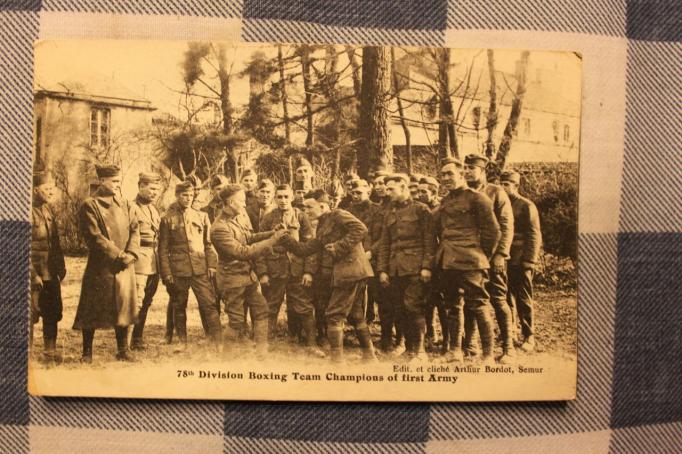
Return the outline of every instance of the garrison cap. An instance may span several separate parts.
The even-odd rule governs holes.
[[[420,184],[424,184],[432,186],[439,187],[439,183],[435,178],[428,176],[423,176],[419,181]]]
[[[103,178],[116,176],[121,174],[121,170],[119,166],[115,165],[96,165],[96,173],[98,178]]]
[[[519,185],[521,176],[518,172],[511,170],[513,171],[505,171],[500,174],[500,181],[503,182],[511,182],[517,184],[515,185]]]
[[[257,177],[257,176],[256,172],[252,169],[250,168],[248,168],[244,170],[241,175],[240,180],[247,176],[253,176]]]
[[[258,190],[263,189],[267,187],[274,188],[275,186],[273,182],[269,179],[266,178],[266,179],[261,180],[258,186]]]
[[[244,190],[242,186],[238,184],[229,184],[223,188],[219,194],[220,200],[224,202],[237,193]]]
[[[321,189],[317,189],[311,191],[306,194],[304,198],[307,199],[313,199],[317,201],[317,202],[326,203],[330,203],[330,199],[329,196],[325,190]]]
[[[175,188],[175,194],[178,194],[190,191],[194,192],[194,185],[189,181],[184,181],[179,183],[178,183]]]
[[[214,176],[211,180],[210,185],[210,189],[213,190],[226,185],[229,184],[229,179],[224,175],[219,174]]]
[[[441,161],[441,167],[451,164],[455,164],[458,168],[462,168],[463,166],[462,162],[458,159],[454,157],[447,157]]]
[[[41,172],[37,172],[33,173],[33,186],[36,187],[40,186],[44,184],[50,183],[53,181],[51,173],[47,171],[43,171]]]
[[[387,183],[391,181],[401,182],[407,184],[410,180],[409,176],[407,174],[401,173],[395,173],[385,177],[384,181]]]
[[[467,165],[471,165],[480,167],[484,169],[489,161],[488,158],[482,155],[478,154],[470,154],[465,157],[464,163]]]
[[[154,172],[143,172],[139,173],[139,184],[146,183],[158,183],[162,180],[161,179],[160,175]]]
[[[381,177],[385,177],[389,175],[390,174],[388,171],[384,170],[376,170],[374,173],[374,178]]]
[[[369,189],[369,185],[367,181],[363,179],[356,179],[351,182],[350,187],[351,185],[351,190],[360,189]]]

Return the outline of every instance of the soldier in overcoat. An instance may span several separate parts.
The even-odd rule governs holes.
[[[82,330],[83,340],[83,362],[91,362],[94,334],[96,329],[115,329],[117,344],[117,359],[124,361],[132,360],[127,353],[128,327],[135,323],[137,315],[137,297],[134,262],[139,258],[140,240],[138,222],[135,211],[129,202],[120,196],[121,172],[119,166],[97,166],[99,186],[94,195],[84,201],[79,214],[81,233],[89,250],[86,268],[83,276],[81,292],[73,329]]]

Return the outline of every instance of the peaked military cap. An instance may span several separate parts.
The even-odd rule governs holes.
[[[120,167],[116,165],[96,165],[96,173],[99,179],[100,178],[112,177],[115,176],[120,175],[121,171]]]
[[[158,183],[162,180],[161,179],[160,175],[154,172],[142,172],[140,173],[139,174],[139,183]]]
[[[419,181],[420,184],[426,184],[432,186],[438,187],[439,186],[439,182],[434,178],[429,176],[423,176]]]
[[[458,159],[454,157],[447,157],[441,161],[441,167],[446,166],[444,165],[454,164],[458,167],[460,168],[463,166],[462,162]]]
[[[482,155],[478,154],[470,154],[465,157],[464,163],[467,165],[471,165],[480,167],[485,168],[488,162],[489,162],[488,158]]]
[[[226,201],[227,200],[235,194],[239,192],[244,190],[242,186],[238,184],[229,184],[223,188],[220,193],[219,196],[222,201]]]
[[[409,183],[410,179],[408,175],[403,173],[395,173],[385,177],[385,182],[388,183],[389,181],[393,181],[405,183],[405,184]]]

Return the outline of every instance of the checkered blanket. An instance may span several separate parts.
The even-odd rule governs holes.
[[[0,152],[3,164],[0,173],[0,265],[0,452],[248,452],[392,452],[396,451],[465,452],[682,452],[682,204],[681,39],[682,9],[678,0],[419,0],[0,0]],[[27,395],[28,268],[33,102],[33,41],[52,38],[183,39],[344,43],[572,50],[584,56],[579,217],[579,369],[577,401],[564,403],[434,404],[429,405],[190,402],[33,398]]]

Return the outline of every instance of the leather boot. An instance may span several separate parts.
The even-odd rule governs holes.
[[[413,334],[413,353],[411,362],[420,362],[428,361],[428,356],[425,349],[425,344],[426,328],[425,323],[422,321],[416,323],[412,330]]]
[[[494,331],[492,318],[488,307],[480,307],[476,313],[476,319],[481,338],[482,350],[481,363],[484,365],[491,365],[495,363],[493,354],[494,344]]]
[[[376,354],[375,353],[373,343],[371,339],[369,328],[366,324],[362,324],[355,328],[357,338],[358,338],[361,349],[362,349],[363,359],[364,362],[377,362]]]
[[[339,326],[327,326],[327,336],[329,341],[331,352],[331,358],[332,362],[337,363],[344,363],[343,346],[343,327]]]
[[[502,364],[507,364],[513,361],[515,354],[512,332],[513,332],[512,319],[511,311],[505,299],[501,301],[494,301],[495,314],[500,331],[502,341],[503,353],[498,359]]]
[[[228,325],[222,334],[222,357],[227,360],[234,359],[235,355],[235,347],[239,339],[240,331]]]
[[[261,360],[266,358],[268,351],[268,324],[269,324],[267,319],[263,319],[261,320],[257,320],[253,322],[254,341],[256,345],[256,358]]]
[[[95,331],[94,329],[82,329],[83,344],[83,348],[81,362],[88,364],[92,363],[94,335]]]
[[[464,334],[463,351],[468,356],[476,356],[480,353],[478,347],[478,335],[476,313],[465,309],[464,316]]]
[[[450,349],[444,356],[444,362],[463,362],[462,342],[463,320],[463,313],[454,309],[449,312],[447,323],[450,341]]]
[[[314,316],[312,315],[302,316],[300,317],[302,328],[304,334],[306,346],[307,353],[313,356],[320,358],[326,357],[326,354],[322,350],[318,348],[317,344],[316,335],[316,329]]]
[[[268,319],[268,338],[270,341],[274,341],[276,337],[277,333],[277,315],[270,315]]]
[[[56,352],[56,338],[49,337],[44,339],[44,358],[45,362],[49,364],[56,363],[60,363],[62,359],[60,355]]]
[[[115,334],[117,346],[117,350],[116,359],[119,361],[131,362],[135,360],[128,354],[128,326],[124,327],[115,327]]]
[[[299,336],[302,327],[300,317],[295,313],[291,311],[287,311],[287,325],[288,339],[291,344],[297,344],[299,340]]]

